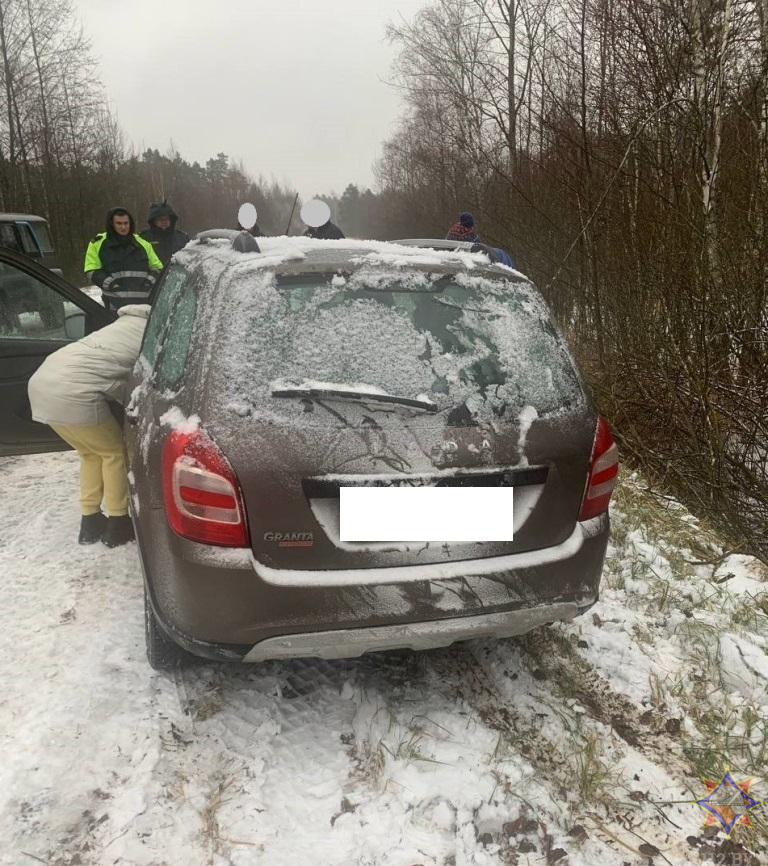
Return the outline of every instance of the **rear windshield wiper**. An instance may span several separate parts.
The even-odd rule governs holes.
[[[335,399],[362,402],[372,402],[402,406],[430,413],[435,413],[439,410],[437,404],[425,397],[421,398],[411,398],[381,393],[350,389],[339,386],[310,385],[286,386],[274,382],[271,388],[271,396],[282,398],[302,398]]]

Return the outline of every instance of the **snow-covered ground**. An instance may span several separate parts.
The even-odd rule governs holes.
[[[296,866],[522,864],[593,866],[633,863],[756,865],[768,862],[768,804],[750,812],[756,829],[737,827],[729,843],[717,829],[701,831],[705,812],[691,802],[707,793],[698,774],[719,780],[728,766],[736,779],[757,776],[750,793],[759,800],[768,798],[766,724],[768,717],[768,572],[758,561],[723,552],[710,532],[676,504],[649,495],[639,477],[623,476],[613,514],[614,535],[599,605],[574,623],[545,628],[519,640],[473,642],[427,653],[391,653],[344,661],[301,660],[246,666],[203,663],[168,676],[152,672],[144,658],[141,581],[135,545],[111,550],[77,545],[77,463],[72,453],[0,459],[0,817],[1,864],[189,866]]]

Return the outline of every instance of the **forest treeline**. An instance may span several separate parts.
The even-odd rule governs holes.
[[[434,215],[473,209],[488,240],[507,247],[545,293],[588,372],[599,403],[617,431],[623,453],[641,463],[654,483],[671,488],[699,513],[715,517],[741,549],[768,555],[768,9],[767,0],[476,0],[434,0],[412,23],[391,28],[390,35],[402,49],[397,74],[410,110],[396,135],[388,142],[377,172],[381,190],[403,197],[398,209],[434,226]]]
[[[326,193],[334,218],[350,236],[382,238],[441,236],[462,209],[475,213],[483,239],[507,249],[544,292],[587,372],[601,408],[617,431],[623,453],[643,467],[654,484],[670,490],[728,530],[736,548],[768,556],[768,0],[454,0],[427,0],[414,21],[391,26],[388,34],[400,52],[393,83],[402,90],[405,112],[376,165],[376,192],[350,185],[339,195]],[[254,201],[265,232],[284,233],[296,192],[273,181],[253,177],[221,152],[202,165],[188,162],[172,145],[135,154],[125,146],[121,129],[109,112],[84,35],[77,29],[69,0],[0,0],[0,210],[32,211],[48,216],[69,276],[77,279],[85,242],[102,224],[107,207],[121,202],[143,220],[149,202],[167,196],[182,216],[186,231],[231,224],[240,202]],[[302,228],[294,214],[292,234]]]

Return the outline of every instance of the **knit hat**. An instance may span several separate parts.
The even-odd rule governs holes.
[[[462,212],[459,216],[459,222],[464,226],[468,228],[473,228],[475,223],[474,217],[471,213],[467,212]]]

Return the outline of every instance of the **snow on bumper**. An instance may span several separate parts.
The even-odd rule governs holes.
[[[442,563],[362,569],[306,570],[274,569],[251,557],[252,566],[258,577],[266,583],[276,586],[292,587],[353,586],[394,583],[413,581],[439,581],[460,578],[471,578],[544,567],[571,559],[579,553],[587,540],[608,531],[607,515],[601,515],[588,521],[577,523],[571,535],[559,545],[537,550],[502,556]]]

